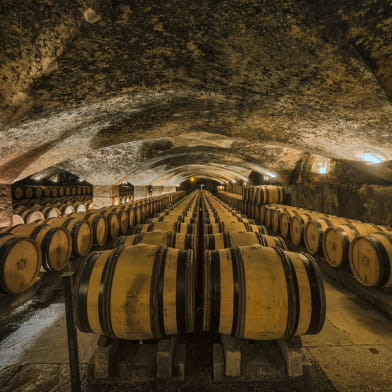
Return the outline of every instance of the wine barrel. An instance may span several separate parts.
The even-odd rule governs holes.
[[[116,212],[112,210],[107,210],[105,209],[100,211],[101,215],[105,216],[106,219],[108,224],[108,237],[113,240],[117,238],[119,234],[120,230],[120,222],[118,216]]]
[[[61,215],[61,211],[57,208],[56,207],[44,206],[45,207],[40,207],[39,210],[43,214],[45,219],[56,217],[58,217]]]
[[[289,236],[290,230],[290,224],[292,217],[293,217],[301,212],[295,209],[291,209],[283,212],[280,216],[280,233],[282,237],[286,238]]]
[[[287,251],[287,247],[285,241],[280,237],[275,237],[266,235],[256,232],[223,232],[225,233],[212,234],[208,234],[204,235],[204,249],[212,250],[217,249],[230,248],[234,246],[247,246],[255,244],[272,247],[276,246],[281,248]]]
[[[22,200],[24,198],[25,194],[23,186],[16,186],[13,190],[13,195],[15,200]]]
[[[51,196],[51,192],[50,187],[46,186],[44,188],[43,186],[43,191],[42,191],[44,199],[45,198],[50,198]]]
[[[118,207],[120,208],[115,209],[119,219],[120,229],[121,234],[125,234],[128,232],[129,226],[129,215],[126,209],[122,207]]]
[[[20,215],[14,214],[12,216],[12,226],[23,224],[25,223],[23,218]]]
[[[177,233],[173,231],[169,232],[157,232],[142,232],[138,234],[129,236],[122,236],[118,238],[114,244],[114,247],[117,247],[121,245],[128,246],[134,245],[142,243],[153,245],[165,245],[172,248],[183,249],[190,249],[195,252],[197,249],[197,238],[194,234],[189,234]]]
[[[14,210],[15,214],[20,216],[26,224],[32,223],[36,221],[43,220],[44,216],[41,211],[34,209],[30,209],[23,207],[19,207]]]
[[[280,186],[268,186],[265,188],[266,196],[266,202],[269,203],[281,203],[283,202],[284,194],[283,188]]]
[[[32,223],[30,224],[20,225],[9,228],[8,232],[19,236],[30,237],[36,241],[41,251],[42,257],[42,266],[47,271],[61,271],[66,267],[70,257],[72,246],[72,242],[69,232],[63,228],[54,227],[45,223]]]
[[[91,212],[84,213],[76,213],[71,215],[71,217],[81,219],[87,220],[91,224],[93,233],[93,242],[95,245],[102,246],[104,245],[107,239],[108,235],[108,223],[106,217],[97,212]]]
[[[59,186],[58,188],[57,186],[58,195],[59,197],[63,197],[65,194],[65,188],[63,186]]]
[[[355,279],[363,285],[369,287],[392,287],[392,233],[379,232],[365,236],[360,236],[354,239],[350,245],[349,250],[349,265]]]
[[[58,196],[58,187],[56,186],[52,186],[50,187],[51,195],[53,198],[57,198]]]
[[[28,199],[32,199],[34,196],[34,187],[30,186],[26,186],[25,189],[25,197]]]
[[[279,205],[272,209],[270,213],[271,215],[271,226],[272,230],[276,233],[280,231],[280,226],[281,214],[285,212],[286,211],[293,210],[305,212],[307,210],[305,210],[301,208],[289,206],[285,206]]]
[[[182,216],[172,215],[163,215],[165,216],[161,216],[147,219],[145,223],[150,223],[166,221],[175,222],[179,222],[183,223],[194,224],[198,222],[198,218],[189,217],[181,215]]]
[[[290,222],[290,237],[294,245],[299,245],[303,242],[305,225],[313,219],[321,218],[324,217],[328,217],[324,214],[320,213],[308,212],[310,213],[305,213],[297,214],[293,216]]]
[[[86,206],[83,204],[76,203],[74,206],[75,212],[75,213],[86,212],[87,210]]]
[[[65,196],[69,197],[67,196],[71,196],[71,188],[70,186],[66,186],[64,191],[65,195]]]
[[[264,225],[268,228],[272,227],[272,216],[273,212],[277,207],[278,209],[277,205],[265,205],[264,208],[263,213],[264,211]]]
[[[269,234],[265,226],[252,225],[247,223],[237,222],[222,222],[215,224],[204,224],[204,234],[211,234],[222,233],[226,231],[238,231],[259,232],[263,234]]]
[[[75,257],[86,256],[90,252],[92,244],[93,238],[93,233],[91,225],[88,221],[76,218],[68,217],[61,217],[57,218],[51,218],[46,221],[49,225],[60,227],[64,227],[71,234],[72,240],[72,252]]]
[[[136,223],[136,215],[135,206],[131,204],[131,205],[128,206],[126,210],[128,212],[129,228],[131,228],[131,230]]]
[[[43,191],[42,193],[42,188],[38,186],[39,187],[35,187],[34,190],[34,194],[35,198],[40,199],[42,197]]]
[[[76,212],[74,206],[69,204],[69,205],[60,206],[59,208],[61,212],[61,215],[70,215]]]
[[[41,266],[41,253],[38,245],[33,239],[19,236],[9,233],[0,233],[0,293],[7,295],[14,295],[21,294],[29,289],[36,282]]]
[[[323,250],[324,256],[329,265],[335,268],[339,268],[348,265],[348,250],[351,242],[354,238],[362,235],[366,235],[382,231],[387,231],[391,230],[385,227],[367,223],[356,222],[352,222],[348,224],[344,224],[334,227],[330,227],[326,229],[323,239]]]
[[[78,194],[77,188],[76,186],[72,186],[71,189],[71,194],[74,196]]]
[[[79,329],[84,332],[90,332],[116,339],[133,340],[158,339],[167,336],[193,332],[194,328],[194,297],[193,256],[191,250],[182,250],[154,245],[139,244],[134,246],[116,248],[112,251],[94,252],[87,257],[78,274],[74,290],[76,301],[76,319]]]
[[[206,261],[204,273],[204,312],[203,329],[208,332],[232,335],[239,339],[272,340],[317,333],[322,329],[326,313],[324,286],[317,264],[312,256],[302,253],[288,252],[276,247],[271,248],[258,245],[244,247],[235,247],[226,249],[206,251]]]
[[[135,225],[138,225],[143,223],[142,207],[140,203],[138,202],[139,203],[135,205]]]
[[[189,224],[178,222],[162,221],[164,222],[156,222],[148,224],[143,224],[134,226],[133,230],[133,234],[137,234],[142,232],[163,231],[167,232],[168,231],[174,231],[178,233],[189,234],[197,234],[197,224]]]
[[[329,217],[327,218],[322,218],[312,219],[311,221],[307,222],[304,231],[304,240],[307,251],[311,254],[315,254],[319,253],[322,249],[322,241],[325,230],[329,227],[333,227],[341,224],[348,223],[352,220],[346,218],[336,217]]]

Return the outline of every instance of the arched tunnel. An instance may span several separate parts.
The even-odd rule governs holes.
[[[323,242],[329,229],[338,227],[353,259],[355,243],[367,241],[357,252],[367,266],[377,259],[377,264],[360,285],[351,260],[336,266],[320,249],[312,255],[326,294],[326,321],[318,334],[301,336],[301,348],[292,348],[292,341],[277,339],[278,355],[286,365],[285,375],[268,378],[272,365],[254,353],[253,363],[237,334],[209,335],[203,331],[174,344],[185,346],[186,366],[182,384],[171,377],[161,385],[159,377],[136,380],[152,390],[214,390],[219,366],[225,369],[222,387],[231,390],[389,391],[392,380],[392,290],[392,0],[245,0],[154,1],[112,0],[0,0],[0,358],[0,391],[65,391],[70,389],[65,312],[61,272],[72,271],[76,280],[93,253],[115,249],[115,238],[100,243],[97,233],[88,245],[73,238],[79,219],[94,230],[96,215],[127,214],[119,224],[122,237],[133,235],[132,216],[146,206],[140,216],[150,220],[186,205],[196,211],[191,218],[197,220],[195,258],[198,271],[195,296],[201,296],[206,284],[199,276],[207,274],[203,219],[226,209],[252,225],[266,225],[263,235],[279,237],[283,234],[267,226],[271,210],[303,217],[303,223],[323,218]],[[94,361],[103,333],[88,334],[82,327],[78,333],[82,390],[122,390],[113,374],[97,381]],[[60,219],[63,236],[57,244],[72,236],[67,265],[50,269],[37,231],[55,224],[50,219]],[[29,262],[29,247],[35,246],[41,260],[28,287],[18,289],[15,281]],[[288,235],[286,252],[310,254],[306,242],[296,244]],[[290,378],[291,361],[299,351],[304,371]],[[249,345],[267,355],[267,343],[248,338]],[[232,354],[241,364],[241,372],[230,377]],[[9,251],[17,239],[31,241],[18,248],[19,256]],[[112,346],[105,352],[112,367],[122,361],[110,356]],[[214,347],[220,343],[223,351],[221,363]],[[299,300],[292,305],[298,312],[305,304]],[[375,273],[386,275],[372,285]],[[277,199],[265,196],[279,189]],[[248,267],[245,256],[240,256],[246,272]],[[276,300],[274,310],[287,300]],[[123,368],[142,366],[122,363]],[[172,334],[164,334],[172,346]]]

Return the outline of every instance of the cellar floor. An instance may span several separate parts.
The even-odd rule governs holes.
[[[99,388],[86,385],[86,365],[95,347],[97,338],[92,335],[79,333],[79,347],[82,366],[83,391],[218,391],[310,391],[366,392],[370,391],[385,392],[392,390],[392,321],[362,300],[326,278],[325,282],[327,297],[327,319],[324,329],[319,335],[302,337],[302,341],[311,361],[311,372],[312,386],[305,385],[302,379],[285,382],[256,382],[248,383],[238,382],[215,384],[211,382],[211,345],[204,341],[192,343],[187,350],[187,376],[185,382],[159,382],[141,383],[117,387],[109,386]],[[64,306],[61,297],[44,306],[31,302],[19,308],[5,321],[0,323],[0,392],[70,391],[68,370]]]

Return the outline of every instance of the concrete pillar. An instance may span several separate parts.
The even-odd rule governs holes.
[[[94,208],[97,209],[108,206],[117,205],[120,203],[119,185],[93,185],[93,200]]]
[[[12,225],[13,208],[12,201],[12,192],[11,185],[6,184],[8,185],[0,185],[0,227],[8,226]]]

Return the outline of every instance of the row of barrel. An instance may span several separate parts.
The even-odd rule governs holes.
[[[224,249],[216,250],[206,254],[205,296],[204,317],[205,329],[226,334],[259,340],[283,338],[318,333],[324,325],[326,311],[324,287],[317,264],[311,255],[287,251],[283,238],[264,235],[264,241],[244,239],[251,233],[231,232],[225,236],[238,240],[226,244]],[[208,208],[208,216],[218,217],[219,221],[226,223],[232,220],[231,213],[241,214],[237,211],[234,211],[228,206],[207,194]]]
[[[283,187],[279,186],[271,185],[264,185],[260,186],[244,187],[241,195],[224,191],[218,191],[219,197],[227,203],[235,208],[248,214],[253,209],[257,208],[262,205],[266,204],[277,203],[282,203],[284,198],[284,192]]]
[[[43,205],[37,204],[28,207],[22,206],[15,207],[13,210],[12,225],[27,223],[32,223],[40,220],[62,216],[66,215],[70,215],[74,213],[85,212],[88,210],[92,209],[92,203],[90,198],[85,201],[75,199],[77,200],[62,201],[50,203],[44,203]]]
[[[29,185],[17,185],[13,187],[12,193],[15,200],[30,199],[53,198],[68,196],[85,195],[92,195],[93,187],[91,186],[70,185],[68,186],[51,186]]]
[[[229,209],[207,192],[195,191],[175,205],[134,230],[134,235],[118,237],[113,250],[91,253],[85,260],[76,280],[75,289],[77,324],[81,331],[106,335],[113,338],[131,340],[156,339],[166,336],[194,332],[196,298],[202,297],[203,329],[207,332],[217,332],[247,339],[268,340],[298,335],[317,333],[323,326],[325,315],[325,300],[323,286],[317,266],[311,256],[288,252],[283,238],[266,235],[266,228],[234,210]],[[198,284],[198,273],[201,269],[203,285]]]
[[[363,285],[369,287],[392,287],[392,228],[387,226],[368,223],[342,217],[333,216],[299,208],[278,205],[267,207],[260,211],[260,220],[264,221],[267,226],[271,225],[273,231],[278,232],[284,237],[289,235],[295,245],[304,244],[310,253],[323,255],[327,263],[334,268],[343,268],[348,266],[356,280]]]
[[[0,293],[8,295],[21,294],[30,288],[36,281],[40,271],[61,271],[66,268],[71,258],[88,256],[92,245],[100,247],[104,245],[108,239],[114,240],[118,237],[119,233],[126,234],[130,228],[141,223],[156,212],[163,209],[183,196],[183,192],[174,193],[158,196],[136,202],[131,204],[75,213],[67,216],[50,218],[27,224],[21,224],[0,229]]]
[[[120,339],[133,340],[141,340],[192,332],[194,327],[195,282],[194,278],[195,260],[193,251],[196,249],[197,217],[199,199],[195,192],[174,205],[169,207],[156,217],[155,221],[135,226],[134,235],[118,237],[113,250],[92,253],[86,257],[75,281],[76,322],[81,331],[94,333]],[[183,219],[171,219],[180,215]]]
[[[73,204],[78,202],[83,203],[89,200],[92,204],[92,195],[78,195],[76,196],[68,196],[46,199],[26,199],[18,201],[15,201],[12,203],[14,208],[21,207],[25,207],[44,206],[52,206],[58,204]]]
[[[262,223],[274,233],[278,233],[284,238],[290,238],[294,245],[304,245],[310,254],[324,256],[326,262],[333,268],[349,268],[355,279],[365,287],[392,287],[392,228],[384,225],[377,225],[343,217],[339,217],[302,208],[278,204],[254,206],[247,211],[248,215],[254,217],[257,222]]]

